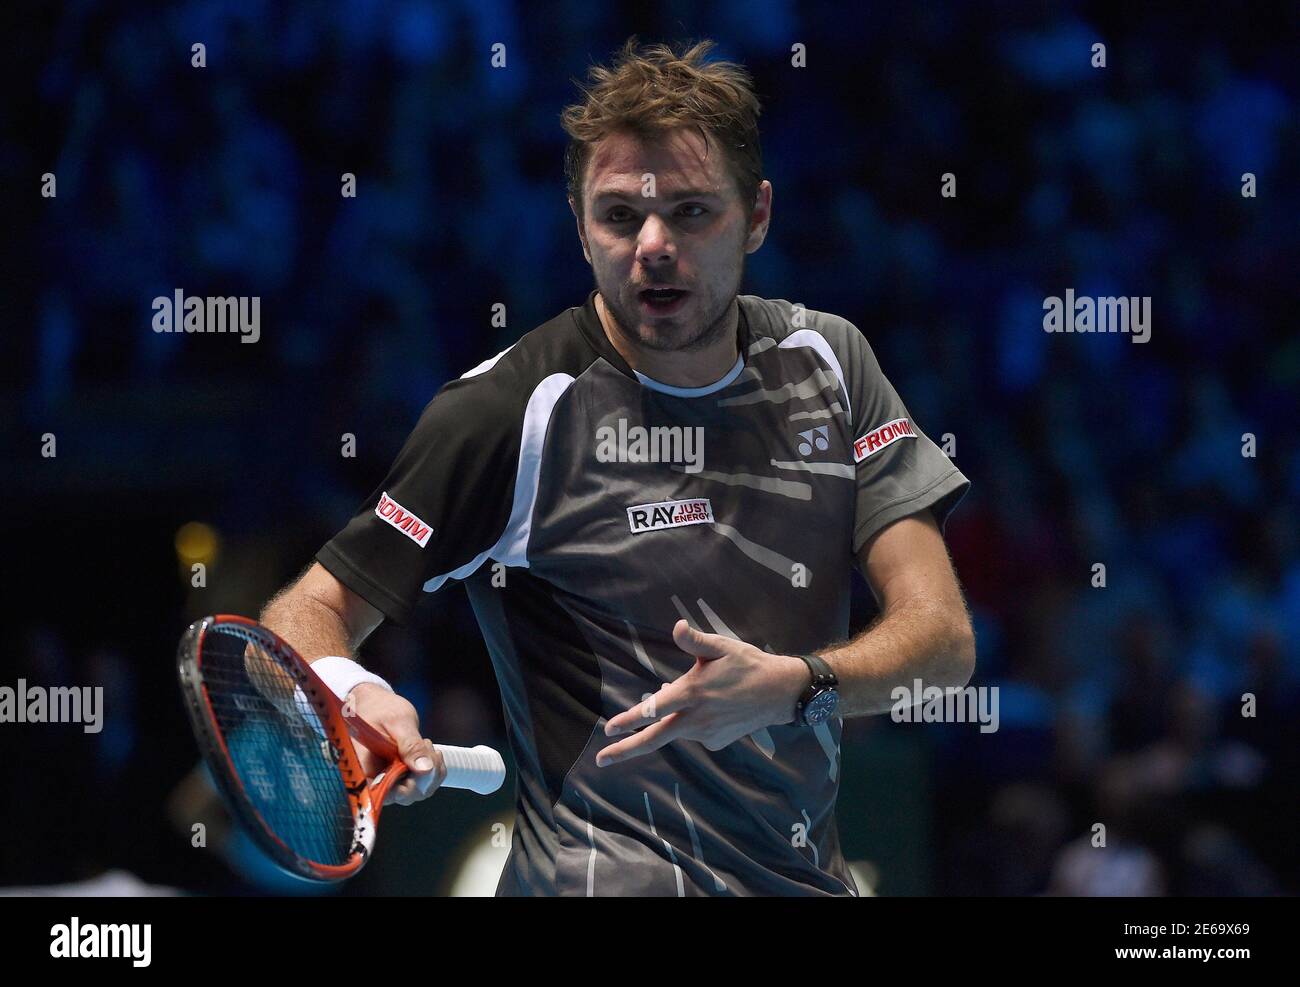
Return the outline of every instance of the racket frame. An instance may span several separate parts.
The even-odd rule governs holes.
[[[388,791],[408,771],[392,741],[359,717],[343,717],[343,704],[295,650],[273,632],[245,616],[217,614],[192,623],[183,636],[178,649],[178,669],[185,705],[200,749],[223,796],[253,840],[279,868],[292,875],[319,882],[338,882],[357,874],[373,852],[379,816]],[[202,665],[204,637],[214,625],[242,625],[241,636],[253,637],[291,677],[318,716],[352,810],[354,830],[352,853],[344,864],[326,864],[303,857],[285,844],[261,815],[246,792],[222,736],[205,685]],[[353,743],[353,736],[389,766],[372,782],[365,773]]]

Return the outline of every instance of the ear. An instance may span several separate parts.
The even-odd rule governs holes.
[[[586,234],[585,227],[582,217],[573,197],[569,195],[568,200],[569,207],[575,218],[578,234],[585,258],[590,267],[592,262]]]
[[[756,193],[753,212],[750,218],[749,230],[745,242],[745,253],[752,253],[758,250],[764,242],[771,219],[772,211],[773,188],[770,181],[764,180],[760,184]]]

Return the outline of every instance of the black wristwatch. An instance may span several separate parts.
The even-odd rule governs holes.
[[[801,695],[796,706],[794,723],[811,726],[824,722],[834,714],[839,702],[838,679],[828,664],[819,656],[808,654],[802,654],[797,656],[807,665],[811,674],[811,682]]]

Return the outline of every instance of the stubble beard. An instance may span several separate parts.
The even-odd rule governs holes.
[[[620,302],[611,303],[611,296],[601,289],[601,295],[608,310],[625,336],[633,336],[642,347],[659,352],[692,352],[706,349],[719,341],[727,330],[727,318],[743,278],[744,259],[742,254],[741,270],[730,290],[722,294],[724,300],[718,311],[706,316],[703,327],[694,334],[681,341],[682,330],[689,331],[689,327],[678,326],[666,333],[642,326],[638,311],[634,308],[630,310]]]

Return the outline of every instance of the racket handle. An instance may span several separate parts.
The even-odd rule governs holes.
[[[472,748],[438,745],[434,747],[442,754],[447,771],[442,786],[473,791],[481,795],[488,795],[498,790],[504,781],[506,770],[502,756],[495,750],[485,745],[479,745]]]

